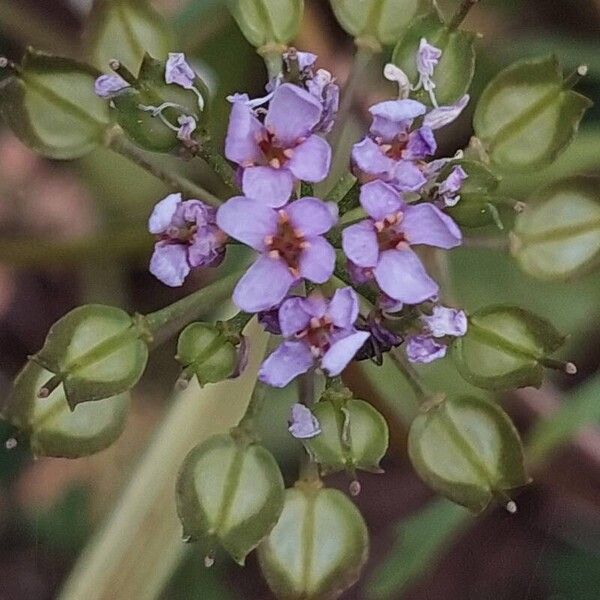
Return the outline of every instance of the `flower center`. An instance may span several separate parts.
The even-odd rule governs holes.
[[[409,139],[409,133],[400,133],[391,143],[387,144],[382,144],[381,147],[386,156],[394,160],[400,160],[403,158]]]
[[[397,228],[403,218],[403,212],[398,212],[387,216],[384,220],[375,222],[375,228],[377,232],[377,237],[379,248],[381,252],[393,249],[401,249],[407,246],[407,241],[402,231]]]
[[[296,336],[309,345],[312,353],[315,357],[320,357],[330,348],[331,344],[330,336],[333,326],[330,318],[327,314],[320,318],[314,317],[312,318],[308,327]]]
[[[273,133],[267,131],[262,139],[258,143],[258,145],[265,158],[267,164],[273,168],[278,169],[285,165],[293,155],[293,150],[289,148],[283,148],[278,145]]]
[[[159,239],[174,242],[188,244],[192,243],[195,235],[198,230],[196,223],[187,223],[183,227],[170,226],[166,231]]]
[[[280,258],[286,262],[290,270],[295,277],[299,277],[299,263],[302,253],[310,244],[305,240],[303,232],[297,229],[294,229],[285,210],[279,210],[279,218],[278,229],[276,235],[265,237],[265,242],[270,258]]]

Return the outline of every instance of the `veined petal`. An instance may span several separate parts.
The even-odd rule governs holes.
[[[354,357],[358,351],[369,337],[370,333],[361,331],[353,333],[336,341],[325,354],[321,360],[321,367],[331,376],[335,376],[339,375]]]
[[[310,324],[311,315],[305,308],[307,300],[301,297],[294,297],[286,300],[282,303],[278,313],[279,322],[281,333],[284,337],[290,337],[306,328]]]
[[[421,103],[411,99],[402,99],[381,102],[372,106],[369,110],[373,117],[373,121],[370,130],[373,135],[381,137],[385,141],[390,141],[399,134],[405,132],[413,120],[426,113],[426,107]]]
[[[365,220],[348,227],[342,231],[342,247],[346,256],[356,265],[360,267],[374,267],[377,263],[379,256],[379,249],[376,231],[371,220]]]
[[[286,204],[290,198],[295,182],[292,173],[286,169],[276,169],[266,166],[257,166],[244,169],[242,180],[242,188],[245,195],[262,203],[267,206],[278,208]]]
[[[284,387],[299,375],[304,373],[312,367],[314,360],[312,353],[306,344],[298,341],[285,341],[264,361],[259,372],[259,380],[273,387],[281,388]]]
[[[328,175],[331,163],[331,148],[327,141],[316,135],[312,135],[292,150],[293,154],[286,166],[294,175],[297,179],[312,182],[319,182],[325,179]]]
[[[150,233],[157,235],[165,232],[170,225],[177,208],[182,201],[182,195],[179,193],[174,193],[167,196],[156,204],[149,219],[148,225],[148,229]]]
[[[446,249],[454,248],[462,243],[462,235],[460,229],[450,216],[446,214],[430,203],[406,207],[401,227],[409,244],[424,244]]]
[[[413,163],[410,161],[402,160],[395,163],[391,176],[391,182],[395,187],[401,191],[419,191],[427,181],[420,169]]]
[[[329,231],[335,224],[337,220],[327,204],[317,198],[305,197],[290,203],[285,209],[294,228],[299,230],[303,236],[316,236],[321,235]]]
[[[352,160],[354,165],[362,172],[377,176],[388,176],[395,166],[395,161],[388,157],[382,152],[380,147],[370,138],[366,137],[360,142],[354,145],[352,151]]]
[[[299,268],[301,276],[314,283],[324,283],[332,276],[335,265],[335,250],[324,238],[317,236],[315,237],[307,238],[308,247],[303,250],[299,263]]]
[[[386,217],[401,210],[405,205],[398,191],[391,186],[381,181],[377,180],[363,185],[360,192],[360,203],[366,213],[376,221],[382,220]]]
[[[262,137],[264,130],[263,126],[253,113],[252,109],[243,101],[239,99],[233,102],[230,116],[227,134],[225,142],[225,154],[228,159],[238,164],[250,163],[254,163],[260,160],[262,156],[261,150],[258,145],[258,140]]]
[[[173,244],[160,242],[155,245],[154,253],[151,258],[149,270],[158,280],[171,287],[177,287],[181,286],[191,269],[187,259],[187,251],[186,246],[179,244]]]
[[[336,290],[330,302],[327,312],[335,326],[341,329],[350,329],[354,324],[358,316],[359,308],[358,298],[355,291],[350,286]]]

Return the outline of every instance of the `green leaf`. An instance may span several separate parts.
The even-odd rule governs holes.
[[[108,447],[120,436],[125,426],[129,405],[129,395],[125,393],[96,402],[81,404],[70,410],[63,389],[58,389],[47,398],[38,398],[38,391],[53,374],[35,363],[29,362],[15,380],[14,389],[7,403],[3,409],[3,416],[28,436],[32,451],[35,456],[47,456],[73,458],[91,455]]]
[[[427,412],[417,417],[410,428],[408,446],[410,459],[419,476],[437,492],[475,512],[483,511],[494,496],[499,497],[512,513],[515,509],[504,491],[527,484],[530,480],[525,471],[522,445],[517,431],[506,413],[494,402],[470,397],[459,397],[442,401],[428,408]]]
[[[246,557],[273,528],[282,512],[284,493],[284,483],[278,466],[272,455],[262,446],[235,439],[230,435],[218,435],[212,437],[192,450],[186,458],[179,474],[177,486],[177,511],[184,528],[184,535],[188,541],[201,541],[211,552],[213,543],[220,543],[239,564],[243,565]]]
[[[545,189],[528,202],[526,209],[517,217],[511,243],[511,250],[523,270],[528,274],[543,280],[565,280],[588,272],[597,266],[600,256],[600,178],[577,176],[554,183]]]
[[[556,58],[552,57],[520,61],[507,68],[494,78],[482,95],[474,116],[474,126],[476,134],[485,145],[492,161],[499,169],[517,171],[532,171],[549,164],[569,145],[576,133],[583,115],[592,104],[589,99],[571,90],[564,80],[562,70]]]
[[[104,135],[110,120],[108,104],[94,93],[94,82],[99,73],[93,68],[69,59],[57,57],[35,51],[30,48],[25,54],[20,72],[9,76],[0,83],[0,113],[16,134],[24,143],[36,151],[48,157],[58,159],[72,159],[84,156],[103,143]]]
[[[286,490],[284,508],[278,523],[258,549],[260,568],[270,587],[278,598],[289,600],[321,600],[338,598],[342,593],[357,581],[368,556],[368,531],[361,514],[352,502],[342,493],[336,490],[317,488],[308,483],[298,483],[295,488]]]
[[[392,62],[404,71],[413,85],[417,84],[419,78],[416,59],[421,39],[425,38],[428,42],[442,51],[441,59],[436,67],[432,78],[436,85],[435,94],[439,105],[450,105],[456,102],[469,90],[474,74],[476,58],[474,44],[477,37],[475,33],[454,29],[446,26],[437,13],[433,12],[413,22],[405,34],[396,45],[392,58]],[[419,100],[427,103],[431,102],[429,94],[421,90],[417,96]]]
[[[166,59],[171,46],[172,33],[166,22],[157,12],[152,9],[148,0],[95,0],[87,32],[87,47],[91,62],[101,70],[107,70],[111,59],[116,59],[133,73],[137,72],[145,54],[149,53],[158,59]]]
[[[490,306],[475,312],[469,316],[469,327],[465,336],[456,340],[452,349],[452,356],[461,375],[471,384],[485,389],[498,390],[529,386],[539,387],[542,382],[544,365],[551,362],[548,356],[562,346],[566,338],[562,335],[547,321],[522,308],[511,306]]]
[[[115,396],[132,388],[142,375],[148,358],[148,349],[131,317],[121,309],[100,305],[87,305],[74,309],[51,327],[43,348],[32,360],[55,374],[47,391],[52,392],[61,383],[69,405],[73,410],[77,404]]]
[[[329,0],[337,19],[344,30],[355,38],[371,38],[383,45],[395,43],[411,24],[414,19],[433,10],[433,4],[431,0]]]

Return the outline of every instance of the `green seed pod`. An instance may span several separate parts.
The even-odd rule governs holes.
[[[516,504],[506,495],[506,491],[529,483],[530,479],[525,472],[523,450],[518,433],[508,416],[498,405],[490,401],[469,397],[460,397],[441,401],[416,418],[410,428],[408,446],[410,459],[419,476],[437,492],[475,512],[482,512],[494,497],[499,498],[510,512],[516,512]]]
[[[338,406],[333,402],[326,400],[319,402],[312,410],[320,425],[321,433],[315,437],[305,440],[305,446],[315,461],[319,463],[325,474],[343,470],[353,473],[355,469],[381,473],[379,463],[387,451],[389,438],[387,423],[382,415],[367,402],[351,398]]]
[[[523,270],[528,274],[543,280],[563,280],[572,278],[588,272],[597,266],[600,259],[600,179],[580,176],[556,182],[535,196],[527,205],[526,209],[517,217],[511,241],[511,250]]]
[[[125,393],[99,401],[78,405],[71,411],[63,390],[58,388],[49,398],[40,398],[37,392],[53,374],[30,361],[16,378],[13,391],[2,411],[2,416],[28,437],[32,451],[35,456],[45,456],[75,458],[91,455],[108,447],[119,437],[125,426],[129,403],[129,395]]]
[[[164,18],[152,9],[148,0],[96,0],[88,20],[89,26],[86,32],[88,50],[90,61],[101,70],[106,70],[111,60],[117,60],[131,71],[137,72],[146,52],[160,59],[165,59],[171,47],[172,33]]]
[[[392,62],[404,71],[413,85],[418,83],[419,77],[416,60],[421,39],[425,38],[428,42],[442,51],[442,55],[439,63],[436,67],[432,78],[436,85],[435,92],[436,98],[440,106],[453,104],[466,94],[470,87],[475,69],[475,41],[478,36],[474,33],[460,30],[450,27],[443,22],[438,13],[435,11],[415,21],[406,32],[395,47],[392,58]],[[425,103],[431,103],[430,95],[422,90],[414,96],[419,100]]]
[[[304,9],[304,0],[227,0],[228,7],[245,37],[255,48],[261,48],[265,46],[278,45],[285,46],[295,38],[300,26]]]
[[[286,490],[284,508],[278,523],[259,547],[258,552],[261,569],[270,587],[278,598],[289,600],[334,600],[357,581],[368,556],[369,541],[367,527],[358,509],[342,492],[330,489],[320,489],[309,483],[298,483],[294,488]]]
[[[399,39],[414,20],[418,17],[433,11],[433,2],[429,0],[329,0],[337,19],[344,30],[355,38],[357,45],[368,45],[375,48],[395,43]]]
[[[37,152],[54,159],[74,159],[84,156],[103,143],[105,134],[110,121],[108,104],[94,94],[94,81],[99,74],[95,69],[72,60],[48,55],[28,48],[20,68],[14,67],[13,72],[0,82],[0,113],[21,141]]]
[[[590,100],[570,89],[573,84],[570,78],[565,80],[560,66],[555,56],[530,60],[519,61],[501,72],[491,81],[482,95],[474,116],[474,128],[477,136],[483,143],[493,163],[503,170],[528,172],[551,164],[556,158],[572,141],[584,114],[592,105]]]
[[[452,351],[452,355],[459,372],[469,383],[485,389],[498,390],[529,386],[539,387],[542,383],[544,366],[563,370],[570,374],[576,371],[574,365],[549,358],[549,355],[562,346],[566,338],[562,335],[546,320],[522,308],[511,306],[491,306],[482,309],[469,316],[469,325],[466,335],[455,340]]]
[[[86,305],[75,309],[56,322],[50,329],[43,347],[31,360],[54,374],[39,391],[40,397],[49,397],[61,384],[70,408],[74,409],[77,404],[115,396],[132,388],[142,375],[148,358],[148,349],[146,343],[140,339],[140,333],[133,319],[121,309],[100,305]]]
[[[179,474],[177,486],[177,508],[186,541],[202,541],[210,556],[218,542],[242,566],[246,557],[272,529],[281,514],[284,496],[284,483],[278,466],[272,455],[262,446],[226,434],[212,437],[192,450],[185,459]]]

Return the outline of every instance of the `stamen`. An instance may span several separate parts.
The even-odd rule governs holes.
[[[275,169],[279,169],[281,167],[281,163],[278,158],[274,158],[269,161],[269,165]]]
[[[302,250],[305,250],[311,247],[311,246],[310,242],[306,241],[302,241],[299,245]]]
[[[300,277],[300,272],[298,268],[294,267],[289,267],[289,270],[290,272],[296,279]]]
[[[266,235],[264,238],[264,242],[266,246],[270,246],[272,245],[274,240],[274,236],[272,235]]]
[[[278,259],[280,258],[280,254],[278,250],[271,250],[270,252],[269,250],[268,256],[273,259]]]
[[[321,323],[320,324],[320,319],[316,317],[312,317],[310,320],[310,326],[312,329],[316,329],[320,327]]]
[[[294,150],[290,148],[288,148],[283,150],[283,154],[286,158],[290,159],[292,158],[294,154]]]
[[[316,358],[318,358],[319,357],[321,353],[320,349],[316,346],[310,346],[310,350],[312,355]]]
[[[374,223],[375,228],[378,232],[382,232],[384,230],[386,226],[384,222],[382,221],[378,221]]]
[[[286,223],[289,221],[289,217],[286,212],[286,211],[282,209],[278,211],[279,223],[282,224]]]
[[[297,229],[293,229],[293,233],[296,238],[300,239],[304,237],[304,233],[302,230],[295,228]]]

